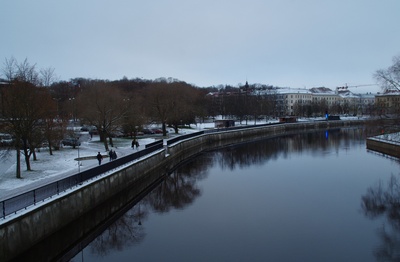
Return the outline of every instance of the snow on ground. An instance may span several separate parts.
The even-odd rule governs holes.
[[[80,137],[81,145],[74,149],[69,146],[61,147],[60,150],[54,151],[52,156],[47,148],[43,148],[36,152],[37,160],[33,162],[32,157],[30,162],[32,171],[26,171],[26,167],[23,155],[21,155],[21,179],[16,178],[16,156],[14,150],[0,152],[0,170],[2,174],[0,176],[0,201],[7,199],[25,192],[29,191],[46,184],[94,167],[98,165],[97,159],[77,161],[77,157],[95,157],[99,151],[104,156],[103,163],[109,162],[108,154],[105,150],[104,145],[100,140],[98,135],[91,138],[88,132],[78,132]],[[160,135],[146,138],[138,136],[139,148],[131,148],[132,139],[126,138],[114,138],[114,147],[109,148],[116,152],[117,157],[124,156],[145,148],[145,145],[153,142],[157,139],[163,139]],[[199,131],[215,126],[212,122],[191,127],[191,129],[180,129],[180,134]],[[173,130],[169,130],[169,136],[175,136]]]
[[[387,134],[384,134],[376,136],[372,138],[370,138],[379,141],[385,141],[383,142],[396,145],[400,145],[400,133],[391,133]]]
[[[2,157],[0,152],[0,170],[2,173],[0,176],[0,201],[1,201],[57,180],[77,173],[96,166],[98,163],[96,159],[78,161],[75,159],[79,157],[96,156],[98,151],[103,155],[108,155],[104,148],[104,146],[99,140],[98,135],[91,138],[87,132],[80,132],[80,136],[81,146],[74,149],[71,147],[63,147],[59,150],[53,151],[53,155],[50,155],[48,149],[41,148],[40,152],[36,152],[37,160],[35,161],[31,160],[31,167],[32,171],[26,171],[26,166],[23,156],[21,156],[21,180],[15,177],[16,170],[15,151],[5,152],[3,150],[2,154],[8,154],[8,156]],[[118,157],[133,153],[137,150],[131,148],[131,139],[121,138],[114,138],[114,147],[109,148],[116,152]],[[214,122],[192,125],[190,129],[181,129],[179,134],[185,134],[200,131],[206,129],[214,128]],[[153,142],[157,139],[161,139],[163,137],[157,136],[153,138],[148,138],[138,137],[140,145],[139,150],[144,149],[146,144]],[[257,124],[271,123],[278,122],[275,120],[258,122]],[[322,120],[320,119],[312,119],[299,119],[299,121],[309,121]],[[105,156],[102,163],[110,161]],[[169,136],[174,136],[173,130],[170,130]],[[255,123],[252,121],[248,121],[249,126]],[[243,120],[242,124],[246,124]],[[236,125],[241,125],[237,122]]]
[[[81,146],[74,148],[67,146],[63,147],[56,151],[53,151],[53,155],[49,155],[49,150],[43,148],[38,152],[36,152],[37,160],[35,161],[31,160],[31,167],[32,171],[26,171],[26,166],[23,156],[21,156],[21,179],[17,179],[15,175],[16,171],[15,151],[9,151],[7,160],[8,164],[6,169],[0,177],[0,201],[22,193],[33,189],[42,185],[77,173],[96,166],[98,163],[97,159],[77,161],[78,156],[81,157],[96,156],[99,151],[103,156],[108,156],[108,152],[105,151],[103,143],[100,143],[99,136],[94,136],[91,140],[88,133],[82,133],[80,139],[82,141]],[[133,153],[137,150],[131,148],[131,139],[115,138],[114,147],[110,147],[119,157]],[[153,138],[142,138],[138,140],[140,144],[138,150],[145,148],[145,145],[156,140]],[[109,161],[108,157],[103,157],[103,163]],[[3,161],[0,161],[0,165],[7,164]]]

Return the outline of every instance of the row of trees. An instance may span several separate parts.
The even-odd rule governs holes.
[[[57,81],[53,70],[38,70],[25,59],[21,64],[12,58],[5,61],[3,71],[5,78],[0,89],[1,128],[0,132],[11,134],[15,141],[12,147],[17,153],[17,167],[16,174],[17,178],[21,177],[20,162],[23,154],[27,170],[31,170],[30,159],[36,160],[35,150],[45,144],[49,147],[51,155],[53,149],[58,149],[60,142],[64,137],[73,135],[73,131],[68,131],[67,127],[69,122],[78,120],[81,124],[96,127],[106,151],[110,150],[109,145],[113,146],[113,135],[118,132],[123,132],[132,136],[151,123],[161,124],[164,136],[166,135],[166,126],[173,127],[178,133],[178,127],[183,124],[195,123],[195,117],[206,116],[206,90],[197,88],[184,82],[173,79],[157,79],[153,81],[137,79],[129,80],[125,78],[117,81],[97,80],[78,78],[68,82],[62,81]]]
[[[363,104],[362,101],[352,101],[350,102],[346,100],[342,103],[332,104],[334,105],[329,105],[324,99],[320,101],[312,101],[308,103],[300,103],[296,102],[294,105],[294,115],[299,116],[307,117],[311,117],[317,115],[323,115],[326,111],[333,115],[346,114],[353,115],[364,114],[372,116],[379,111],[377,105],[373,104]]]
[[[142,128],[151,123],[156,123],[161,125],[165,137],[167,126],[173,127],[177,133],[180,125],[193,124],[198,119],[220,115],[246,121],[251,118],[255,120],[261,117],[270,116],[275,117],[282,113],[276,89],[272,86],[258,85],[246,85],[237,87],[227,86],[221,87],[199,88],[182,81],[170,78],[162,78],[154,80],[132,79],[125,78],[114,81],[77,78],[67,81],[59,81],[52,68],[42,69],[37,69],[36,64],[30,64],[27,59],[20,63],[15,58],[5,59],[2,72],[5,78],[0,90],[1,128],[0,132],[12,134],[15,139],[15,147],[17,154],[17,177],[20,177],[20,163],[21,153],[25,158],[26,168],[30,171],[30,158],[36,159],[35,149],[46,143],[51,155],[53,149],[57,149],[61,139],[69,135],[67,128],[69,121],[79,121],[83,124],[96,127],[106,150],[109,151],[109,145],[113,146],[113,135],[117,132],[123,132],[132,136]],[[390,85],[398,85],[400,77],[399,69],[400,59],[394,59],[395,64],[386,70],[378,70],[376,76],[384,86]],[[296,105],[296,113],[308,116],[326,111],[326,105]],[[256,94],[255,90],[264,90],[260,95]],[[212,92],[217,95],[206,95]]]

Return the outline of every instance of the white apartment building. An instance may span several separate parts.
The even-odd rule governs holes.
[[[367,94],[363,95],[359,94],[354,94],[346,89],[338,89],[334,91],[328,88],[322,87],[317,88],[305,89],[281,88],[277,89],[278,97],[278,105],[280,105],[280,115],[295,115],[295,104],[301,104],[322,103],[322,102],[326,103],[327,109],[335,106],[340,106],[352,113],[357,114],[361,114],[368,113],[368,109],[372,107],[376,97],[372,94]]]
[[[286,90],[280,90],[283,92],[279,92],[282,96],[283,108],[282,108],[286,115],[294,115],[294,106],[297,104],[307,104],[312,102],[313,94],[307,89],[294,89],[290,88]]]

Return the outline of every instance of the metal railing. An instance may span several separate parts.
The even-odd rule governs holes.
[[[4,218],[9,215],[37,204],[44,200],[54,197],[67,190],[78,186],[84,182],[94,178],[142,157],[163,148],[162,143],[144,149],[104,164],[81,172],[59,180],[45,185],[43,186],[8,199],[4,200],[0,202],[0,207],[2,211],[1,217]]]

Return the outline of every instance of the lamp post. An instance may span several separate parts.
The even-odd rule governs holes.
[[[80,153],[79,149],[80,145],[79,141],[79,137],[77,138],[78,152],[78,173],[80,173]]]

